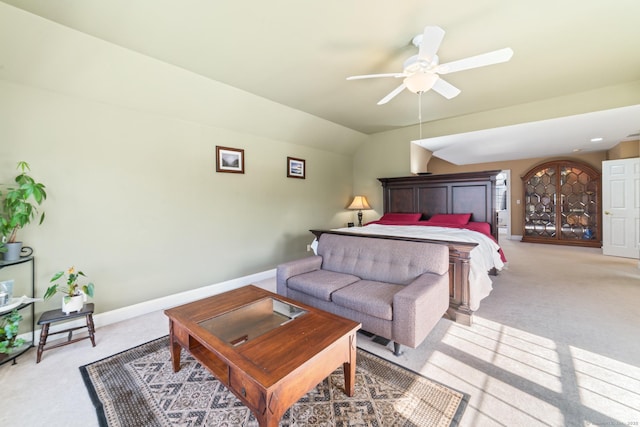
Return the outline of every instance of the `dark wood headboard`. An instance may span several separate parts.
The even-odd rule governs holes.
[[[496,176],[502,171],[498,170],[450,174],[439,174],[389,178],[378,178],[383,188],[383,207],[384,213],[394,212],[407,213],[423,213],[423,219],[427,219],[433,215],[441,213],[472,213],[471,221],[480,222],[488,222],[491,226],[491,233],[498,241],[497,216],[495,196]]]

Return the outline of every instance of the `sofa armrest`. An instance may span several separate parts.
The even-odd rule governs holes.
[[[414,348],[423,341],[447,310],[449,305],[449,279],[448,272],[442,275],[427,273],[421,275],[403,289],[394,295],[393,304],[393,334],[395,342]]]
[[[317,270],[321,268],[322,262],[322,256],[310,256],[312,257],[303,258],[278,265],[276,277],[277,281],[277,294],[287,297],[287,280],[291,277]]]

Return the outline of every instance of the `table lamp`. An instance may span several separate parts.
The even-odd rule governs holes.
[[[370,205],[369,205],[365,196],[355,196],[352,202],[347,209],[358,210],[358,222],[359,220],[358,226],[361,227],[362,225],[362,216],[363,218],[362,209],[371,209]]]

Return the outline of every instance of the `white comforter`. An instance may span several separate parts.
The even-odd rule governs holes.
[[[492,289],[492,282],[488,272],[492,267],[501,270],[504,266],[500,255],[498,243],[479,232],[463,229],[428,226],[404,226],[371,224],[363,227],[334,229],[334,231],[363,234],[384,235],[403,237],[423,238],[427,239],[479,243],[476,247],[471,250],[470,271],[469,275],[470,289],[470,310],[477,310],[482,299],[489,295]]]

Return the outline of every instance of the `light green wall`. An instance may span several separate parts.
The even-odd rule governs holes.
[[[116,106],[199,123],[283,142],[314,147],[323,150],[352,155],[356,146],[364,139],[365,135],[311,115],[288,107],[172,65],[137,53],[44,19],[0,2],[0,79]]]
[[[273,268],[280,262],[304,256],[312,236],[307,230],[315,227],[342,226],[350,213],[343,209],[351,195],[352,157],[158,115],[129,110],[0,81],[0,182],[8,183],[16,175],[15,162],[26,159],[32,167],[32,175],[47,186],[48,198],[42,208],[47,214],[42,226],[31,225],[19,234],[25,244],[34,247],[37,258],[38,294],[42,295],[52,273],[75,264],[96,282],[99,312]],[[215,173],[215,145],[244,148],[246,174]],[[305,158],[307,167],[305,180],[286,178],[286,156]]]
[[[378,219],[383,210],[381,185],[377,178],[384,177],[405,176],[411,173],[411,141],[418,134],[412,133],[411,127],[398,130],[370,135],[366,142],[360,145],[354,156],[353,167],[353,180],[355,193],[366,196],[373,210],[363,212],[363,222]]]
[[[46,219],[42,226],[31,225],[18,236],[35,249],[37,294],[42,296],[53,273],[73,265],[85,272],[96,284],[97,313],[275,268],[278,263],[308,255],[306,245],[312,241],[311,228],[344,226],[354,215],[345,209],[352,195],[353,149],[367,137],[363,134],[138,54],[0,3],[0,183],[9,183],[16,174],[15,164],[22,159],[32,166],[32,175],[47,186]],[[215,145],[245,149],[245,174],[215,173]],[[306,159],[306,180],[286,178],[286,156]],[[59,300],[36,304],[38,313],[59,305]]]

